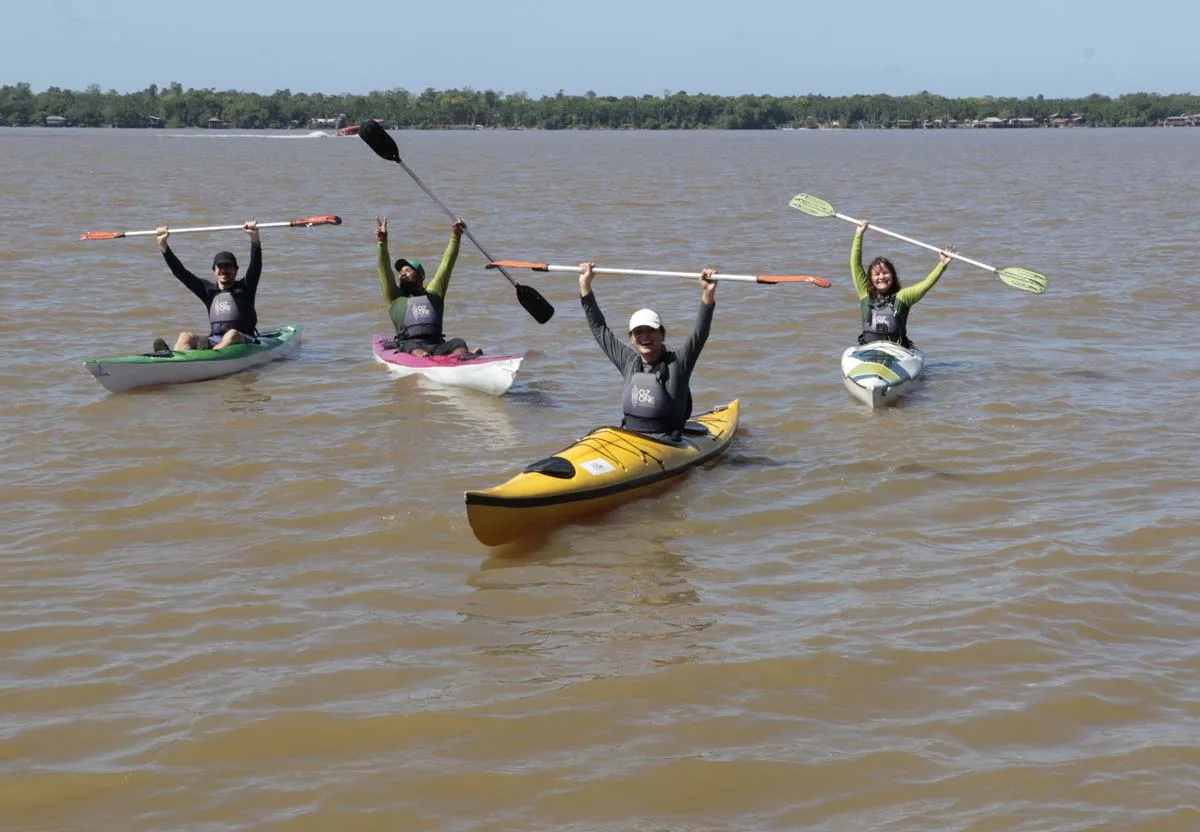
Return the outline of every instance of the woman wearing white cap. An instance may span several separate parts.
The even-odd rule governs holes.
[[[704,269],[701,274],[701,304],[692,334],[677,352],[664,348],[665,330],[657,313],[649,309],[641,309],[634,313],[629,322],[629,345],[624,344],[609,329],[591,288],[594,277],[594,263],[582,263],[579,283],[582,304],[591,332],[604,352],[624,376],[622,426],[630,430],[677,440],[693,408],[689,385],[690,377],[708,336],[715,307],[716,281],[711,279],[715,269]]]

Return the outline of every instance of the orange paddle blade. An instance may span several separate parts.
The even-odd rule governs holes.
[[[519,269],[528,269],[536,271],[548,271],[549,264],[544,263],[517,261],[493,261],[484,267],[488,269],[506,268]]]
[[[342,224],[341,217],[334,215],[324,215],[303,219],[291,220],[290,226],[306,226],[321,225],[325,224],[338,225]]]
[[[126,234],[123,232],[94,231],[89,231],[80,235],[80,240],[103,240],[123,238]]]
[[[789,283],[810,283],[826,289],[831,286],[830,280],[819,276],[799,275],[787,275],[783,276],[759,275],[756,280],[760,283],[768,284]],[[719,280],[721,275],[714,276]]]

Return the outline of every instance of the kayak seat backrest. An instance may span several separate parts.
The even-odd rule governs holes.
[[[707,426],[698,422],[692,421],[686,423],[682,431],[683,435],[707,436],[710,432]]]
[[[561,457],[551,456],[529,464],[524,470],[525,472],[538,473],[555,478],[570,479],[574,477],[576,472],[573,464],[568,460]]]

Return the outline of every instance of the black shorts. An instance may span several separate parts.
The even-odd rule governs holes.
[[[442,356],[449,355],[459,348],[468,349],[465,340],[458,338],[453,338],[437,343],[433,343],[416,339],[411,339],[401,342],[399,346],[400,351],[410,353],[415,349],[422,349],[434,356]]]

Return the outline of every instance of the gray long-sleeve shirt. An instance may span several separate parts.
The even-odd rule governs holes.
[[[679,351],[664,351],[661,360],[653,365],[645,364],[636,350],[616,337],[608,327],[593,293],[580,297],[589,327],[597,342],[608,357],[621,372],[627,384],[635,373],[644,372],[657,374],[668,396],[667,414],[670,420],[677,423],[674,429],[681,429],[691,414],[690,377],[709,334],[715,304],[700,304],[693,331]]]

